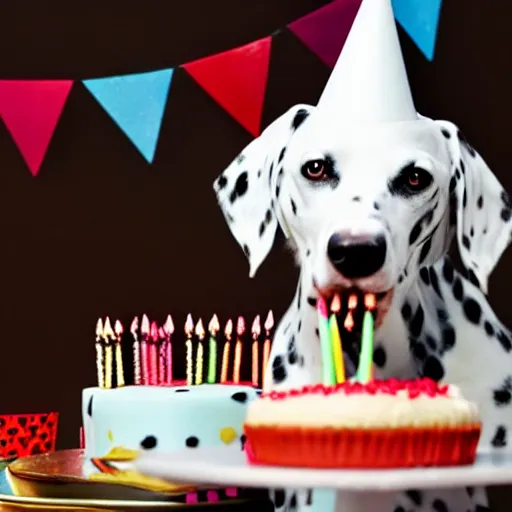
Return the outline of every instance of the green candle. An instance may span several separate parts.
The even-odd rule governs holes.
[[[365,305],[367,309],[364,314],[361,343],[361,350],[358,369],[357,372],[357,380],[364,384],[370,381],[372,377],[373,351],[374,341],[374,319],[371,311],[375,306],[375,299],[373,294],[369,294],[365,296]]]
[[[220,327],[218,319],[215,313],[209,324],[208,328],[210,335],[209,341],[208,364],[207,383],[212,384],[216,382],[217,356],[217,346],[216,335]]]
[[[317,299],[317,306],[319,330],[321,350],[322,360],[322,383],[326,386],[336,385],[335,371],[332,346],[328,320],[328,315],[326,303],[322,296]]]

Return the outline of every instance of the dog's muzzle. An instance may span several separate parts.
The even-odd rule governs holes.
[[[381,235],[368,239],[362,240],[336,233],[329,238],[327,246],[327,254],[329,259],[338,272],[347,279],[354,279],[363,278],[371,276],[380,270],[385,263],[387,246],[385,238]]]

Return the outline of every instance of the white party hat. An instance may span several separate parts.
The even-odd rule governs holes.
[[[331,122],[335,119],[343,124],[356,123],[372,123],[410,121],[418,119],[410,90],[391,4],[391,0],[363,0],[344,46],[318,103],[319,113],[327,115]]]

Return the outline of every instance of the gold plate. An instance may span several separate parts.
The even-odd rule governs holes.
[[[23,510],[72,510],[103,511],[126,510],[144,512],[156,509],[180,510],[190,506],[176,500],[177,495],[158,493],[125,485],[91,481],[83,472],[84,455],[82,450],[64,450],[51,453],[31,456],[18,459],[10,464],[5,471],[0,472],[0,478],[7,481],[14,494],[0,493],[0,512],[17,512]],[[213,503],[200,503],[213,507],[226,504],[226,500]],[[229,504],[244,503],[246,499],[229,499]]]

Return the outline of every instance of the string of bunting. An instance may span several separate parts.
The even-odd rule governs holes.
[[[173,78],[177,69],[184,69],[202,89],[254,137],[259,136],[261,119],[268,76],[272,39],[286,28],[330,68],[334,67],[362,0],[334,0],[321,8],[295,21],[273,34],[240,47],[185,63],[176,67],[141,73],[81,80],[83,85],[124,133],[148,163],[152,163],[156,150],[162,121]],[[0,80],[0,116],[33,176],[37,176],[75,80],[10,80]],[[433,60],[438,23],[442,0],[392,0],[396,18],[428,60]]]

